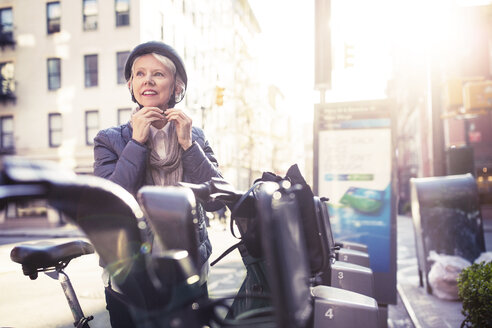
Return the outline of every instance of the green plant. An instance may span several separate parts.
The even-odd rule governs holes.
[[[466,317],[461,326],[462,327],[492,327],[492,262],[482,262],[479,264],[474,264],[462,270],[458,278],[458,294],[462,302],[462,314]]]

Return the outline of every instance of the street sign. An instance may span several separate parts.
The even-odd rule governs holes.
[[[314,187],[316,195],[330,198],[329,206],[330,216],[335,240],[345,240],[367,244],[370,256],[371,268],[374,272],[376,295],[376,300],[381,304],[396,304],[396,200],[394,184],[394,145],[390,102],[386,100],[372,100],[355,102],[320,104],[315,107],[314,146]]]
[[[463,88],[463,94],[464,106],[465,110],[480,109],[492,109],[492,81],[488,81],[474,82],[470,82],[465,84]]]

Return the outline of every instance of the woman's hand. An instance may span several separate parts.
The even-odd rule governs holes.
[[[183,112],[182,110],[174,108],[170,108],[165,111],[165,116],[168,121],[174,121],[175,123],[178,140],[179,143],[184,150],[187,150],[192,144],[192,119]]]
[[[150,129],[150,125],[154,122],[159,121],[163,121],[162,127],[167,123],[166,117],[162,113],[164,112],[157,107],[143,107],[131,116],[131,124],[133,129],[132,138],[136,141],[142,143],[146,142],[149,136]]]

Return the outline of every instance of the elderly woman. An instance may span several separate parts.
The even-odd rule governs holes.
[[[201,183],[209,180],[213,177],[221,177],[214,154],[202,130],[192,125],[192,120],[180,109],[174,108],[175,104],[183,99],[187,85],[187,76],[184,65],[180,57],[172,47],[161,42],[149,42],[138,45],[131,51],[125,66],[125,76],[132,99],[138,106],[132,115],[130,122],[100,131],[94,139],[94,174],[108,179],[120,185],[134,195],[144,185],[174,185],[181,181],[195,183]],[[110,281],[106,291],[106,300],[112,326],[117,327],[133,326],[126,304],[124,296],[118,293]],[[212,250],[205,226],[203,208],[198,204],[200,245],[199,250],[202,277],[208,273],[208,259]],[[217,206],[208,209],[217,210]]]

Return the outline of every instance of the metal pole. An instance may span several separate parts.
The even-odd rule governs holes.
[[[58,270],[59,274],[58,279],[62,287],[63,291],[65,295],[75,321],[74,324],[75,327],[89,327],[86,321],[92,320],[93,317],[91,316],[87,318],[85,317],[74,290],[69,278],[64,272],[63,270]]]

